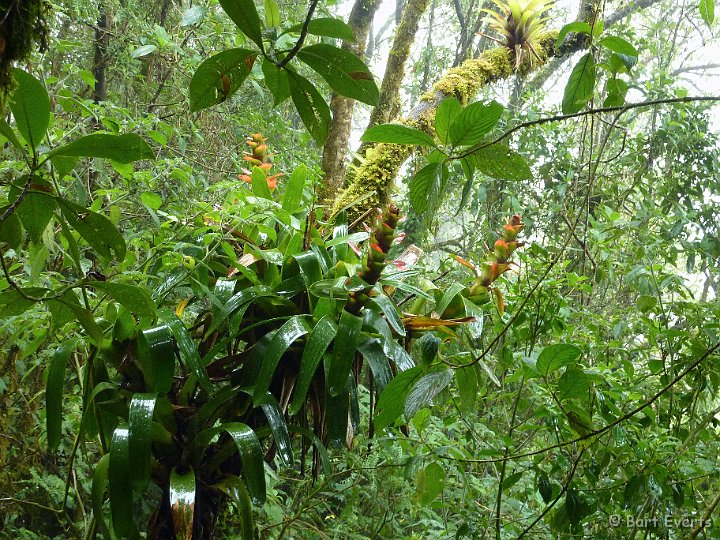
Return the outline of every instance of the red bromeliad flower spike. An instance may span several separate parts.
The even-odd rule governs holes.
[[[249,137],[246,142],[253,152],[246,152],[243,159],[251,165],[259,168],[267,174],[273,166],[270,160],[272,155],[268,153],[267,138],[264,138],[261,133],[256,133]],[[285,174],[280,172],[266,177],[268,188],[272,191],[276,190],[278,179]],[[252,173],[250,170],[243,168],[242,173],[237,175],[238,179],[249,184],[252,184]]]

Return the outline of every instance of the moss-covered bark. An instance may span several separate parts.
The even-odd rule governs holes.
[[[474,97],[483,86],[511,75],[514,60],[512,52],[503,46],[483,53],[480,57],[466,61],[458,67],[450,69],[427,93],[422,96],[420,102],[406,118],[399,120],[400,123],[422,130],[430,135],[434,135],[434,118],[437,107],[444,98],[452,96],[456,98],[462,103],[466,103]],[[384,206],[388,203],[398,171],[414,150],[410,145],[377,144],[368,148],[360,163],[351,173],[352,181],[336,198],[333,207],[335,213],[346,208],[352,208],[351,215],[360,215],[370,208]],[[555,32],[548,32],[540,41],[539,53],[540,61],[522,66],[523,71],[536,68],[554,54]]]

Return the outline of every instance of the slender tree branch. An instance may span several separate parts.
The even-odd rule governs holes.
[[[286,57],[276,64],[278,68],[282,68],[290,62],[299,51],[304,43],[307,35],[310,22],[318,3],[318,0],[312,0],[305,20],[303,24],[299,38],[294,47],[289,52]]]

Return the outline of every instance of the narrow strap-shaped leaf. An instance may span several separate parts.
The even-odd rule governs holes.
[[[357,389],[357,383],[352,373],[349,373],[349,417],[354,433],[358,430],[360,423],[360,414],[359,399]]]
[[[133,515],[133,507],[132,484],[133,473],[130,468],[129,447],[129,429],[125,426],[119,426],[114,431],[110,448],[109,471],[109,490],[113,530],[120,539],[137,538],[138,534]]]
[[[271,394],[267,394],[261,407],[265,415],[272,432],[281,462],[285,467],[292,467],[293,463],[293,458],[292,447],[286,422],[280,409],[278,402]]]
[[[323,355],[334,338],[337,332],[337,327],[333,319],[329,314],[321,318],[318,322],[308,338],[301,360],[298,377],[296,382],[292,401],[289,407],[290,414],[297,414],[300,410],[304,402],[313,377],[320,361]]]
[[[196,483],[195,474],[192,468],[187,471],[182,473],[178,471],[177,466],[171,470],[169,489],[169,497],[175,534],[178,540],[192,540],[194,513],[196,498]]]
[[[117,390],[118,386],[116,384],[108,382],[101,382],[94,388],[83,405],[83,412],[78,433],[78,438],[81,438],[84,434],[88,426],[87,426],[92,414],[94,414],[94,402],[97,396],[101,393],[108,390]]]
[[[198,351],[191,337],[180,320],[174,313],[163,311],[161,315],[162,320],[169,326],[174,336],[177,343],[181,358],[185,363],[195,374],[202,388],[207,391],[211,391],[211,383],[206,371],[202,365],[201,359]]]
[[[257,405],[261,402],[268,390],[277,366],[282,356],[294,341],[307,333],[309,329],[304,317],[300,316],[295,316],[290,319],[276,332],[263,356],[261,368],[260,372],[255,382],[255,388],[253,396],[253,401]]]
[[[382,293],[372,298],[371,304],[375,304],[381,310],[389,324],[401,338],[405,336],[405,330],[399,313],[397,307],[391,299],[383,293]]]
[[[308,429],[297,425],[288,426],[289,432],[299,434],[310,440],[317,450],[320,458],[320,463],[323,473],[326,478],[329,478],[331,474],[330,458],[327,450],[318,436]]]
[[[224,493],[231,499],[236,506],[241,519],[241,536],[242,540],[254,540],[254,522],[252,514],[252,509],[250,497],[247,489],[242,479],[236,476],[228,476],[218,483],[212,486]]]
[[[46,423],[48,447],[50,451],[54,451],[58,448],[61,437],[63,412],[62,409],[63,393],[66,368],[71,354],[75,348],[76,344],[74,339],[60,346],[55,352],[52,359],[48,373],[46,388]]]
[[[157,394],[135,394],[131,401],[129,411],[129,446],[130,466],[133,473],[133,484],[140,492],[147,488],[150,476],[152,429],[152,420]]]
[[[228,302],[233,295],[236,282],[234,280],[218,279],[216,282],[213,292],[214,296],[220,302],[212,305],[212,318],[214,325],[212,326],[227,324],[229,315],[226,307]]]
[[[353,377],[349,371],[345,378],[345,386],[339,391],[334,394],[328,390],[325,394],[325,413],[327,429],[328,442],[331,447],[342,447],[346,445],[348,429],[350,390],[350,384],[349,379]]]
[[[308,289],[314,284],[322,280],[323,276],[320,258],[318,254],[312,251],[307,251],[303,253],[294,257],[294,258],[298,263],[303,278]]]
[[[333,347],[333,354],[327,372],[327,385],[329,393],[334,396],[339,394],[345,389],[347,382],[347,376],[352,365],[363,320],[362,318],[343,310],[340,319],[338,326],[338,330]]]
[[[175,365],[175,340],[172,331],[168,325],[162,325],[139,332],[139,360],[143,370],[145,382],[148,389],[153,392],[166,393],[171,389]]]
[[[282,208],[292,214],[301,209],[302,198],[305,186],[307,182],[307,168],[305,164],[300,164],[293,172],[290,176],[282,201]]]
[[[109,533],[103,510],[103,502],[108,483],[108,469],[110,458],[110,453],[103,455],[95,466],[92,483],[91,494],[91,500],[94,517],[105,537],[109,538],[111,537]]]
[[[378,338],[368,338],[357,347],[370,367],[374,378],[374,383],[377,389],[378,394],[382,393],[391,378],[391,373],[388,359]]]

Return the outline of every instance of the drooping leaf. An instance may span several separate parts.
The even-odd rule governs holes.
[[[165,393],[170,390],[174,373],[175,361],[175,342],[172,332],[168,326],[164,325],[139,331],[138,342],[138,356],[143,372],[146,385],[153,392]]]
[[[26,230],[31,240],[35,243],[40,242],[43,234],[50,221],[57,206],[56,198],[49,194],[43,191],[45,187],[40,181],[38,184],[31,184],[31,188],[27,192],[24,198],[16,208],[15,213]],[[9,198],[10,202],[15,202],[20,195],[20,190],[14,187],[10,189]]]
[[[248,49],[238,48],[233,48],[221,52],[212,56],[201,63],[196,70],[191,80],[189,90],[191,111],[196,112],[225,101],[239,89],[249,74],[257,53]],[[252,3],[252,0],[239,0],[238,5],[247,2]],[[234,0],[224,0],[225,3],[232,3]]]
[[[292,467],[293,463],[293,459],[292,446],[287,426],[281,410],[277,401],[271,394],[267,394],[261,406],[273,434],[273,436],[282,464],[286,467]]]
[[[300,116],[309,133],[318,144],[322,145],[327,137],[328,129],[331,116],[329,107],[317,89],[308,80],[294,72],[287,70],[291,97]]]
[[[324,17],[319,17],[311,20],[307,28],[307,33],[315,35],[341,39],[348,42],[354,42],[355,40],[352,29],[349,25],[339,19]],[[286,30],[286,33],[299,33],[302,31],[303,23],[300,23]]]
[[[254,431],[246,425],[238,422],[224,424],[222,427],[233,439],[236,444],[241,457],[241,461],[243,468],[243,474],[251,497],[254,503],[260,506],[265,502],[266,494],[264,464],[262,450],[260,443]]]
[[[122,235],[109,219],[98,213],[93,212],[86,208],[64,199],[57,199],[57,203],[60,208],[65,219],[98,254],[108,259],[116,258],[119,263],[124,260],[126,252],[126,244]]]
[[[415,476],[415,500],[422,505],[428,505],[443,491],[445,480],[445,469],[438,463],[433,461],[425,467],[419,470]]]
[[[389,362],[379,339],[375,338],[365,339],[358,347],[358,350],[368,364],[373,375],[375,385],[378,395],[382,393],[392,377]]]
[[[537,359],[536,368],[541,375],[545,376],[560,368],[571,364],[580,356],[582,351],[574,345],[568,344],[555,344],[547,346],[543,349]]]
[[[2,136],[16,148],[22,151],[22,145],[19,141],[13,129],[12,129],[4,118],[0,118],[0,136]]]
[[[235,505],[238,511],[241,521],[240,525],[242,533],[241,540],[254,540],[254,524],[251,501],[247,488],[241,478],[234,476],[229,476],[213,486],[217,489],[226,494]]]
[[[211,383],[206,370],[202,363],[199,353],[192,338],[187,331],[181,320],[173,313],[161,310],[161,318],[170,328],[176,341],[180,356],[183,361],[195,374],[201,386],[204,390],[209,391],[211,387]]]
[[[346,445],[348,433],[348,424],[350,408],[350,381],[353,377],[352,373],[348,372],[346,376],[344,387],[333,394],[326,385],[326,389],[324,403],[324,407],[326,418],[328,447],[340,448]]]
[[[582,400],[588,398],[588,391],[591,385],[590,379],[582,369],[574,366],[569,366],[558,381],[559,392],[557,397],[562,400],[573,398]]]
[[[432,372],[421,378],[407,395],[404,406],[405,417],[407,421],[411,420],[419,410],[429,404],[435,396],[447,386],[454,379],[453,370],[445,369],[446,370]]]
[[[462,110],[462,106],[456,98],[452,97],[447,97],[441,102],[437,109],[435,117],[435,129],[438,139],[444,144],[449,144],[450,142],[449,133],[450,127]]]
[[[350,371],[354,358],[362,326],[363,319],[345,310],[344,309],[339,319],[337,334],[333,346],[332,358],[327,369],[327,387],[331,395],[335,396],[341,393],[346,387],[348,374]]]
[[[76,343],[72,340],[65,343],[58,348],[53,355],[48,372],[46,388],[46,423],[48,448],[51,452],[57,450],[60,443],[62,431],[63,407],[62,403],[64,391],[66,367],[70,357],[75,348]]]
[[[263,51],[261,22],[255,5],[254,0],[218,0],[223,9],[243,33],[253,41]]]
[[[431,136],[424,132],[401,124],[388,123],[374,126],[364,132],[361,138],[362,141],[369,142],[396,144],[405,144],[431,147],[435,145]]]
[[[715,10],[715,0],[700,0],[699,7],[699,11],[702,18],[705,23],[711,28],[714,22]]]
[[[157,394],[149,393],[147,394],[134,394],[131,400],[128,416],[128,436],[130,468],[133,474],[132,480],[136,489],[142,491],[147,487],[150,477],[152,420],[156,402]]]
[[[467,158],[474,167],[482,173],[493,178],[514,181],[532,179],[532,172],[524,157],[502,143],[497,143],[490,146],[484,147],[470,154]]]
[[[402,337],[406,335],[405,330],[398,308],[392,300],[382,292],[371,299],[370,306],[377,306],[381,311],[387,321],[396,333]]]
[[[310,333],[301,358],[299,371],[293,394],[292,402],[289,407],[289,413],[295,415],[300,411],[304,402],[312,380],[321,359],[327,349],[337,333],[337,327],[333,319],[329,314],[320,319]]]
[[[583,109],[593,96],[596,76],[596,67],[594,57],[592,53],[586,53],[578,62],[574,67],[564,91],[562,106],[562,110],[563,114],[571,114],[576,113]]]
[[[465,367],[454,370],[458,391],[460,398],[460,411],[464,414],[468,414],[475,410],[475,404],[477,399],[479,383],[477,369],[475,365]]]
[[[391,425],[403,414],[405,406],[405,399],[408,394],[416,382],[421,378],[424,373],[424,368],[420,367],[414,367],[397,374],[387,385],[380,396],[377,405],[377,414],[375,417],[375,427],[379,430]]]
[[[45,136],[50,121],[50,103],[48,94],[42,83],[32,75],[18,68],[13,68],[13,75],[17,86],[11,98],[9,106],[15,120],[17,130],[34,151],[38,147]]]
[[[6,217],[4,221],[0,222],[0,242],[4,242],[12,249],[17,249],[21,245],[23,238],[21,222],[16,212],[13,212]],[[0,215],[4,214],[10,206],[6,206],[1,208],[0,209]]]
[[[145,288],[127,284],[108,281],[91,281],[86,284],[91,287],[106,294],[128,309],[129,311],[138,315],[153,318],[156,316],[156,309],[155,304],[149,292]]]
[[[196,502],[196,482],[194,470],[190,467],[187,471],[181,472],[177,467],[173,467],[170,475],[169,492],[169,500],[174,528],[175,535],[178,540],[192,540],[193,534],[194,511]]]
[[[637,57],[639,56],[637,49],[629,42],[623,38],[618,36],[606,36],[600,40],[599,44],[616,53],[628,56]]]
[[[326,478],[330,477],[331,470],[330,465],[330,458],[327,450],[320,439],[310,430],[297,425],[288,426],[288,428],[291,433],[297,433],[310,440],[318,452],[323,473]]]
[[[559,48],[569,33],[580,33],[587,34],[589,37],[592,33],[592,28],[588,22],[582,21],[575,21],[563,26],[563,27],[558,34],[556,41],[556,48]]]
[[[275,0],[264,0],[265,23],[267,28],[270,28],[279,26],[281,22],[281,18],[279,8]]]
[[[138,533],[133,514],[133,508],[132,483],[134,475],[130,465],[129,442],[129,431],[126,425],[121,425],[114,430],[110,448],[109,469],[108,473],[111,514],[114,533],[121,538],[136,538]]]
[[[93,474],[91,492],[91,500],[94,518],[98,522],[100,530],[103,531],[106,538],[111,538],[108,529],[103,510],[103,503],[104,497],[108,484],[108,471],[110,458],[110,454],[106,453],[98,461],[95,467]]]
[[[414,175],[409,184],[409,198],[414,210],[418,214],[422,214],[427,210],[429,199],[433,196],[437,197],[437,193],[440,181],[441,163],[429,163]]]
[[[182,18],[180,24],[182,27],[193,26],[199,24],[205,16],[205,9],[201,6],[192,6],[183,13]]]
[[[65,156],[78,157],[92,157],[109,159],[121,163],[126,163],[146,159],[154,159],[154,152],[147,142],[139,135],[131,133],[119,135],[104,133],[94,133],[79,138],[63,146],[57,148],[48,153],[47,157]]]
[[[282,69],[277,67],[272,60],[264,58],[262,62],[262,68],[265,84],[272,94],[274,99],[273,106],[276,106],[290,97],[290,90],[287,72]]]
[[[491,101],[490,103],[486,104],[479,102],[472,103],[463,109],[455,118],[449,127],[448,134],[449,138],[453,145],[458,146],[464,146],[476,144],[481,141],[483,137],[493,129],[502,115],[504,107],[495,101]]]
[[[372,74],[362,60],[349,51],[323,43],[302,47],[296,57],[320,74],[334,91],[341,95],[352,98],[372,106],[376,105],[379,98],[379,91],[376,85]]]

